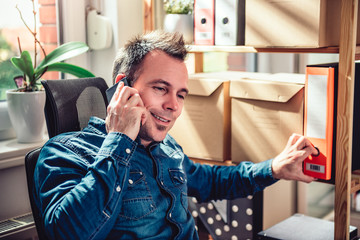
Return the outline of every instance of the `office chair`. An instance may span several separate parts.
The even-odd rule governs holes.
[[[27,153],[25,157],[25,162],[26,176],[28,187],[28,191],[30,202],[32,212],[37,232],[39,240],[46,240],[47,238],[45,235],[45,230],[44,232],[41,217],[38,209],[36,206],[35,201],[33,197],[34,187],[34,174],[36,163],[38,159],[40,152],[41,148],[37,148]]]
[[[46,91],[45,115],[49,138],[53,137],[61,133],[80,130],[87,125],[88,121],[91,116],[96,116],[105,119],[106,115],[106,108],[108,103],[105,92],[108,87],[104,79],[96,77],[96,78],[69,79],[67,80],[47,80],[41,81]],[[30,203],[37,231],[39,240],[43,240],[47,239],[43,228],[42,219],[40,215],[33,196],[34,190],[34,172],[35,168],[41,148],[37,148],[29,152],[25,157],[25,165]]]

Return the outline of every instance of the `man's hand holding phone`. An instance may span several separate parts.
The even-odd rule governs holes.
[[[140,125],[146,121],[146,110],[144,106],[143,102],[137,90],[128,86],[124,86],[124,82],[120,82],[117,87],[115,92],[107,108],[107,116],[105,120],[106,125],[106,129],[108,133],[113,132],[121,132],[125,134],[132,139],[135,140],[138,134],[140,129]]]

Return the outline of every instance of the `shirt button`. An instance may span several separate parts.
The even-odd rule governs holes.
[[[133,180],[131,179],[130,178],[128,182],[130,183],[128,184],[133,184]]]
[[[169,217],[172,218],[172,214],[170,213],[169,212]]]
[[[125,149],[127,150],[125,150],[127,154],[130,154],[131,152],[132,151],[128,148]]]
[[[121,191],[121,187],[119,186],[117,186],[116,189],[117,192],[120,192]]]

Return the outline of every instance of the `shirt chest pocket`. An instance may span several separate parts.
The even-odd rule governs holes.
[[[173,188],[180,190],[182,196],[185,196],[186,199],[187,195],[187,181],[186,174],[180,169],[169,169],[169,172],[171,180],[173,184]]]
[[[132,171],[129,176],[127,189],[124,194],[122,202],[122,206],[120,216],[124,217],[128,219],[137,220],[142,218],[154,211],[156,208],[148,185],[146,181],[145,175],[140,171]]]
[[[179,199],[185,211],[183,211],[178,215],[182,215],[183,219],[186,219],[186,213],[188,208],[187,189],[187,181],[186,174],[180,169],[169,169],[169,171],[170,177],[174,187],[174,192],[179,191],[179,195],[177,195],[181,198]]]
[[[180,189],[183,193],[187,194],[187,185],[186,187],[187,181],[186,176],[184,172],[180,169],[169,169],[169,171],[170,177],[174,186],[175,187]]]

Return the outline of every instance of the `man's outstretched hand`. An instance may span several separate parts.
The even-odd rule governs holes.
[[[308,139],[301,135],[293,134],[289,139],[287,144],[284,150],[277,156],[273,159],[272,166],[273,177],[277,179],[294,180],[302,181],[308,183],[312,182],[316,179],[303,173],[303,162],[310,154],[317,155],[318,151],[311,143]]]

